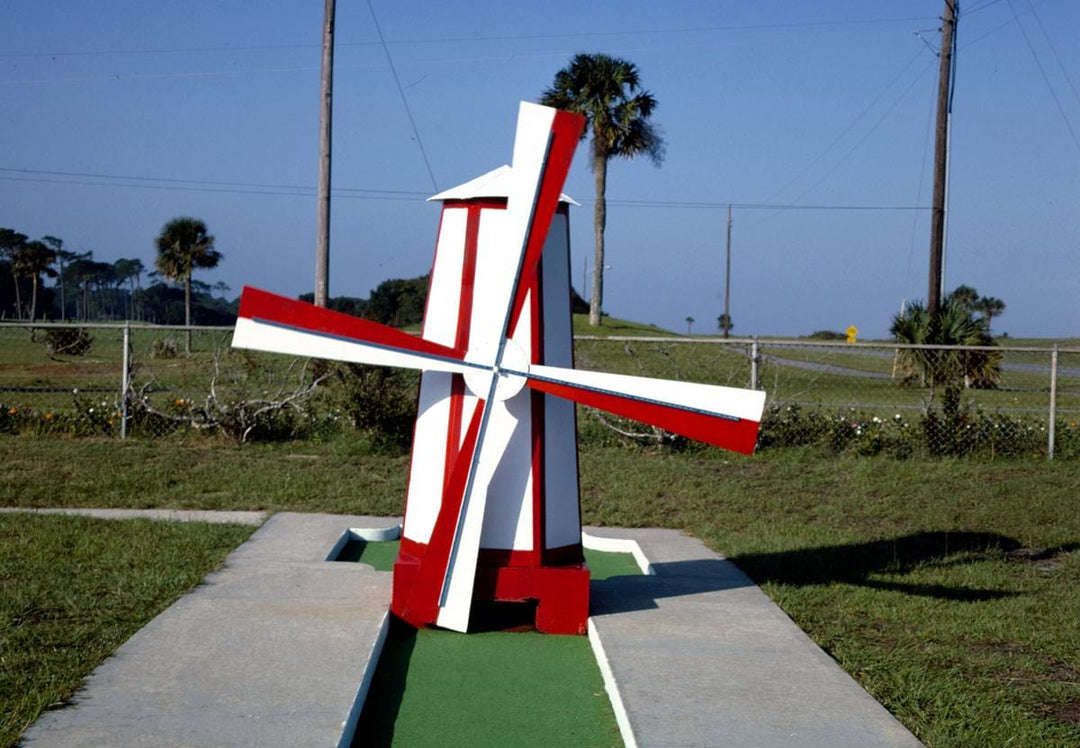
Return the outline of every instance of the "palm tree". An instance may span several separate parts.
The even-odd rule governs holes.
[[[960,285],[949,294],[949,298],[958,302],[970,309],[976,308],[980,297],[975,288],[964,285]]]
[[[128,319],[135,319],[135,310],[136,291],[140,284],[140,276],[146,270],[141,260],[121,258],[115,261],[113,265],[116,279],[119,284],[128,283],[128,296],[126,314]]]
[[[8,228],[0,228],[0,256],[7,258],[11,264],[11,273],[15,289],[15,304],[16,318],[21,320],[22,312],[19,279],[19,274],[16,269],[15,258],[17,254],[26,243],[28,237],[25,235]]]
[[[733,323],[730,316],[726,313],[718,316],[717,318],[718,330],[720,330],[725,338],[729,337],[730,330],[733,329]]]
[[[13,259],[13,273],[30,279],[32,283],[32,291],[31,304],[29,310],[29,322],[34,323],[36,316],[37,292],[41,275],[44,274],[54,278],[57,274],[52,265],[56,260],[56,253],[42,241],[32,241],[26,243],[15,252]]]
[[[587,122],[582,138],[591,134],[591,151],[596,197],[594,212],[595,251],[589,321],[591,326],[601,325],[604,258],[604,233],[606,225],[606,195],[607,162],[613,157],[631,158],[646,154],[657,166],[662,162],[664,142],[657,126],[648,120],[658,103],[652,95],[640,87],[637,66],[628,61],[602,54],[576,54],[568,66],[557,73],[552,86],[544,91],[539,103],[585,115]]]
[[[898,342],[915,345],[994,346],[986,320],[974,317],[964,298],[949,296],[944,301],[937,315],[932,315],[921,302],[912,302],[904,311],[894,317],[890,332]],[[916,380],[923,386],[994,388],[1000,380],[1001,354],[993,351],[968,351],[949,349],[912,348],[901,351],[899,359],[908,381]]]
[[[69,251],[63,249],[63,240],[55,236],[47,235],[41,238],[41,241],[47,245],[54,253],[59,267],[59,272],[57,276],[60,293],[60,302],[61,320],[66,320],[66,305],[64,276],[65,262],[78,258],[77,253]]]
[[[204,221],[189,217],[178,217],[168,222],[163,228],[161,234],[155,239],[158,253],[155,264],[161,273],[175,282],[182,282],[185,290],[185,325],[191,327],[191,276],[195,268],[215,268],[222,258],[221,253],[214,249],[214,237],[208,234]],[[186,333],[185,353],[190,354],[191,342],[190,328]]]
[[[980,297],[973,308],[981,314],[987,325],[987,329],[989,333],[992,317],[999,316],[1005,311],[1006,305],[1002,300],[995,297]]]
[[[692,324],[696,321],[694,317],[690,316],[686,316],[685,320],[688,326],[688,335],[692,335]]]

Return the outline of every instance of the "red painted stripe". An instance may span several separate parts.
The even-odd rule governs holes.
[[[674,406],[645,402],[625,396],[562,384],[528,378],[527,383],[531,388],[629,418],[647,423],[681,435],[745,454],[754,452],[759,426],[758,422],[746,419],[733,419],[687,410]]]
[[[413,586],[401,616],[410,624],[419,627],[434,623],[438,616],[438,601],[448,564],[473,458],[477,445],[478,432],[486,404],[484,400],[479,400],[470,422],[455,465],[448,478],[442,501],[427,549],[420,563]]]
[[[250,287],[243,288],[238,317],[273,323],[314,333],[325,333],[354,340],[363,343],[372,343],[409,352],[434,355],[461,361],[464,353],[455,349],[432,342],[397,329]]]
[[[552,138],[533,212],[533,220],[528,234],[521,274],[511,310],[509,333],[514,330],[524,305],[526,294],[538,272],[538,262],[546,240],[552,217],[558,205],[560,194],[571,164],[574,152],[579,141],[585,125],[585,118],[581,115],[563,111],[556,111],[551,128]]]

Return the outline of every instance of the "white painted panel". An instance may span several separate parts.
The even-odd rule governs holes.
[[[421,378],[420,392],[410,471],[403,531],[404,537],[419,543],[428,543],[440,508],[445,478],[445,464],[450,411],[450,396],[452,375],[440,373],[424,373]]]
[[[545,396],[545,544],[549,549],[580,543],[580,511],[574,403],[560,398]]]
[[[580,514],[575,409],[573,402],[544,394],[545,423],[545,545],[554,548],[580,543]],[[545,364],[564,367],[572,366],[572,319],[570,309],[570,281],[568,215],[556,213],[544,249],[542,265]]]
[[[568,218],[566,214],[555,213],[543,252],[541,266],[543,295],[544,364],[552,366],[571,367],[573,363],[572,350],[572,318],[570,310],[570,283]]]
[[[532,500],[533,482],[532,472],[531,391],[524,389],[493,410],[491,428],[506,434],[506,447],[502,461],[492,479],[481,544],[483,548],[531,550],[533,546]],[[531,344],[531,309],[528,296],[513,341],[521,350],[529,351]]]
[[[528,550],[532,549],[532,533],[531,412],[530,390],[523,390],[515,396],[503,402],[494,403],[488,428],[488,438],[504,444],[501,460],[494,472],[489,485],[487,507],[481,539],[481,548]]]
[[[508,247],[506,235],[506,210],[482,210],[478,231],[475,288],[473,299],[469,347],[471,360],[478,360],[478,355],[487,359],[484,363],[492,363],[494,353],[501,340],[502,325],[506,317],[508,302],[500,287],[514,271],[518,260],[513,247]]]
[[[542,366],[533,366],[530,370],[531,375],[562,383],[571,384],[658,403],[676,405],[701,411],[756,421],[760,421],[765,401],[765,392],[761,391],[589,371]]]
[[[463,207],[444,207],[436,247],[436,252],[423,327],[423,338],[451,347],[456,343],[457,320],[460,301],[468,210]]]

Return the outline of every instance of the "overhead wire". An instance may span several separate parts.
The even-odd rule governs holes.
[[[663,28],[608,30],[591,30],[538,34],[524,34],[390,39],[388,43],[413,45],[470,42],[517,41],[604,36],[722,32],[750,30],[775,30],[821,27],[861,25],[922,21],[927,20],[927,16],[866,19],[848,19],[802,22]],[[179,53],[257,51],[296,49],[320,49],[320,44],[289,43],[270,45],[236,45],[106,50],[68,50],[32,52],[1,52],[0,58],[65,57],[87,56],[169,54]],[[367,47],[385,45],[386,41],[336,42],[337,47]]]
[[[8,167],[0,167],[0,180],[9,181],[83,185],[198,192],[277,196],[296,196],[309,197],[316,192],[315,186],[184,179],[81,172],[57,171]],[[727,201],[699,201],[608,199],[608,205],[625,207],[702,209],[726,208],[728,204],[741,209],[859,211],[929,211],[929,206],[877,205],[809,205],[750,203]],[[419,191],[334,187],[333,192],[336,196],[353,199],[418,201],[427,197],[428,193]],[[587,199],[583,203],[595,202]]]
[[[1071,76],[1063,63],[1040,17],[1032,0],[1027,0],[1028,5],[1032,16],[1035,20],[1040,29],[1063,76],[1069,85],[1078,103],[1080,103],[1080,93],[1073,81]]]
[[[1032,43],[1026,31],[1021,23],[1011,0],[1008,3],[1017,26],[1020,30],[1026,44],[1031,53],[1056,107],[1064,122],[1077,149],[1080,150],[1080,141],[1061,103]]]
[[[400,97],[412,129],[419,150],[435,191],[439,192],[438,185],[425,149],[410,106],[401,83],[388,46],[383,35],[380,25],[371,0],[367,0],[367,4]]]

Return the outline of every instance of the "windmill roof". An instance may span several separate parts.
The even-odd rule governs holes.
[[[462,184],[439,193],[428,198],[429,201],[464,200],[482,198],[507,197],[509,193],[509,182],[512,169],[506,164]],[[560,201],[577,206],[581,205],[565,194],[560,194]]]

